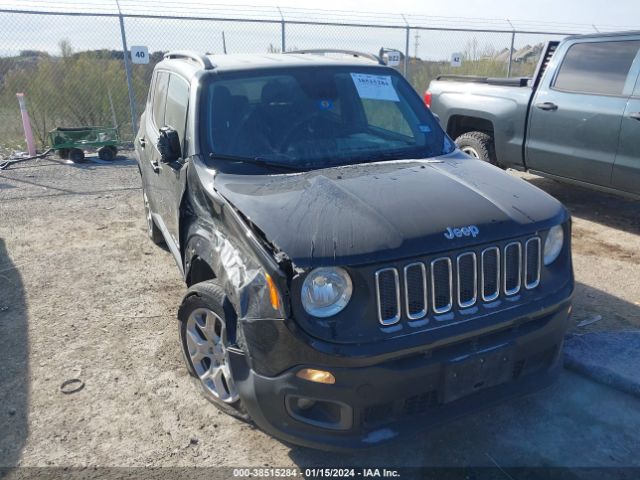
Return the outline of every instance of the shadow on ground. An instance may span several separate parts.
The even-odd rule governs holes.
[[[586,284],[577,281],[575,290],[574,305],[570,327],[570,332],[579,333],[589,331],[616,330],[640,329],[640,306],[636,304],[623,300],[615,296]],[[600,317],[602,318],[582,328],[575,326],[582,321],[591,321]]]
[[[490,467],[498,470],[498,478],[512,478],[499,473],[499,469],[505,467],[640,467],[640,439],[637,434],[640,424],[640,402],[637,398],[593,381],[589,378],[568,370],[563,370],[559,380],[549,388],[525,397],[508,400],[424,433],[387,446],[347,454],[322,452],[300,447],[292,447],[288,455],[299,467],[365,467],[378,466],[401,467],[451,467],[470,469],[472,479],[474,468]],[[610,315],[634,317],[636,328],[640,321],[640,307],[587,285],[577,284],[576,307],[580,312],[599,312],[604,320],[582,328],[575,327],[577,318],[569,319],[571,327],[578,334],[600,329]]]
[[[22,280],[18,269],[12,262],[7,252],[4,240],[0,238],[0,467],[14,467],[19,461],[28,433],[29,365],[29,347],[26,303]]]
[[[542,177],[527,178],[528,182],[542,189],[562,202],[570,211],[571,215],[606,226],[626,231],[633,234],[640,234],[640,217],[637,213],[640,209],[640,202],[620,196],[613,195]]]

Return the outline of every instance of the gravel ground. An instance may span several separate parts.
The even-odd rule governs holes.
[[[222,414],[199,395],[183,367],[177,337],[175,313],[185,289],[171,255],[153,245],[146,237],[139,178],[134,161],[123,158],[111,164],[70,165],[48,160],[20,164],[0,174],[0,466],[251,466],[372,465],[500,465],[639,466],[640,401],[566,371],[552,388],[451,423],[405,445],[347,455],[328,454],[283,444],[254,428]],[[640,250],[639,203],[527,175],[517,174],[561,199],[574,214],[573,243],[577,290],[572,329],[582,331],[627,329],[640,327],[640,283],[637,279]],[[75,394],[62,394],[60,384],[70,379],[81,379],[84,387]],[[602,317],[587,327],[577,327],[579,321]]]

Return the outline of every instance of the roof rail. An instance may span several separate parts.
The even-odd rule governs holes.
[[[210,61],[208,57],[199,53],[192,51],[170,51],[164,55],[164,59],[184,59],[191,60],[199,64],[205,70],[210,70],[215,68],[215,65]]]
[[[337,49],[305,49],[301,50],[296,50],[283,52],[286,54],[314,54],[337,53],[347,55],[360,58],[364,58],[375,62],[379,64],[384,65],[384,63],[381,58],[373,54],[349,50]]]

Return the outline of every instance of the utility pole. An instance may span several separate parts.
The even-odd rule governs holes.
[[[419,39],[420,39],[420,35],[418,30],[416,30],[414,38],[414,58],[417,59],[418,57],[418,48],[420,44]]]

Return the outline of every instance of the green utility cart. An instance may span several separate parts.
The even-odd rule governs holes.
[[[85,150],[90,149],[96,149],[100,160],[112,160],[116,157],[120,140],[117,128],[107,127],[76,127],[68,128],[58,127],[48,133],[50,145],[62,159],[71,159],[74,163],[82,163],[85,159]]]

